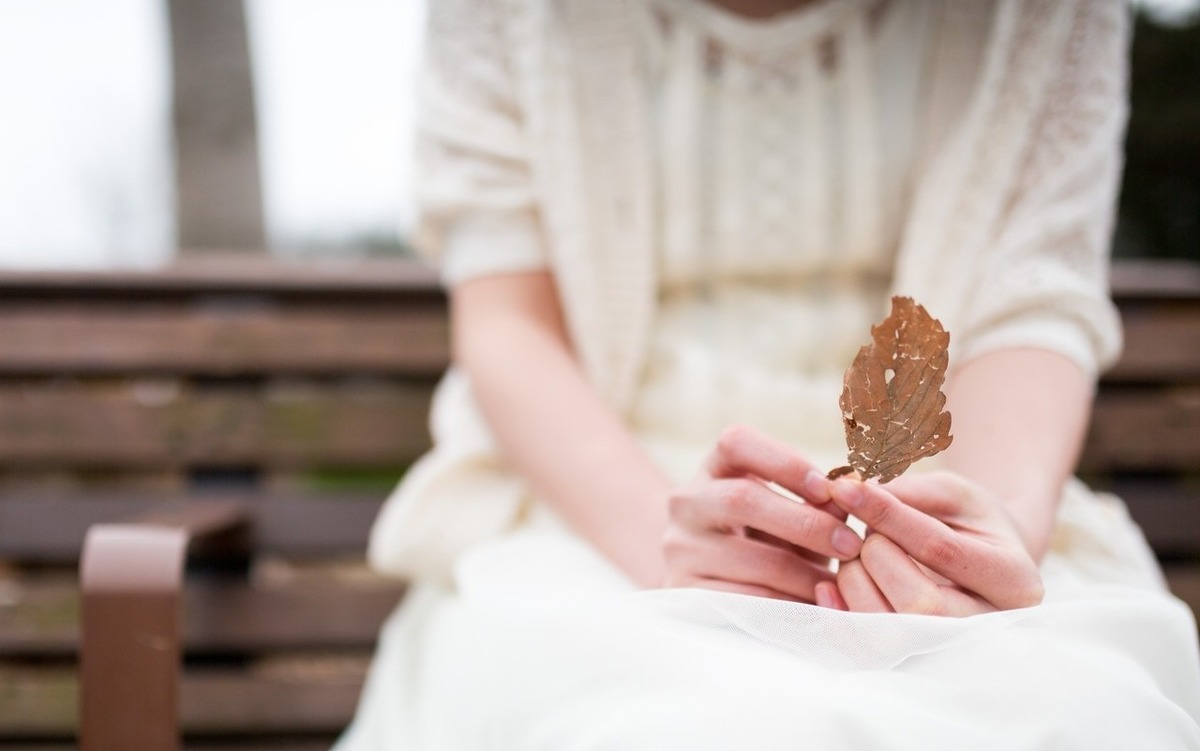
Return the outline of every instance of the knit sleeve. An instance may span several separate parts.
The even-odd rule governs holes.
[[[539,269],[546,265],[543,239],[540,232],[525,134],[510,65],[505,23],[509,4],[495,0],[439,0],[430,4],[426,53],[418,94],[419,107],[415,157],[417,225],[415,240],[418,251],[440,265],[447,286],[482,275]]]
[[[1126,83],[1128,11],[1120,0],[1083,0],[1075,4],[1056,74],[1020,163],[977,294],[970,306],[972,313],[961,355],[963,362],[988,351],[1011,347],[1033,347],[1053,350],[1073,360],[1092,378],[1116,359],[1121,345],[1120,321],[1108,291],[1109,252],[1122,159],[1121,145],[1127,113]]]

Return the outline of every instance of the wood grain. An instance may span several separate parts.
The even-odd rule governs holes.
[[[1112,389],[1101,392],[1097,400],[1081,464],[1088,471],[1172,470],[1193,471],[1200,467],[1200,385],[1150,390],[1122,390]]]
[[[210,492],[187,495],[133,495],[114,491],[49,494],[42,492],[0,495],[0,557],[37,565],[75,565],[87,528],[96,523],[125,521],[158,509],[196,502],[226,501],[242,504],[250,519],[252,543],[258,553],[297,559],[362,556],[370,528],[385,494],[368,492],[304,493],[276,493],[251,490],[243,492]]]
[[[350,372],[434,377],[444,370],[449,360],[448,327],[444,310],[435,305],[423,306],[344,305],[274,306],[266,301],[190,307],[160,303],[124,304],[118,302],[45,304],[33,303],[0,305],[0,375],[54,374],[58,375],[153,374],[232,376],[263,374],[334,374]]]
[[[370,651],[377,638],[379,628],[400,600],[405,588],[399,581],[370,577],[307,579],[254,584],[234,578],[207,577],[190,581],[184,595],[184,648],[188,655],[248,655],[287,652]],[[75,582],[60,575],[27,578],[0,588],[0,652],[12,658],[73,658],[78,647],[79,588]]]
[[[286,665],[238,671],[215,669],[185,672],[181,686],[181,720],[184,732],[193,735],[245,735],[335,733],[343,729],[351,717],[365,676],[365,660],[295,661],[290,671]],[[75,734],[78,694],[74,672],[68,668],[32,668],[0,666],[0,737],[59,738]]]
[[[325,388],[320,385],[287,384],[261,389],[251,387],[205,388],[169,380],[126,383],[59,383],[25,385],[0,384],[0,462],[26,466],[125,467],[231,467],[260,465],[338,467],[404,466],[430,445],[425,426],[432,384],[382,383]]]
[[[1174,301],[1162,302],[1129,302],[1122,306],[1124,330],[1124,348],[1120,360],[1103,378],[1110,383],[1132,382],[1187,381],[1200,384],[1200,314],[1195,303]]]

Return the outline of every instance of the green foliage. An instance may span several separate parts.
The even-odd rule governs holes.
[[[1115,249],[1117,255],[1200,260],[1200,17],[1177,24],[1163,24],[1140,12],[1137,16],[1131,54],[1131,112],[1126,143],[1126,164],[1119,209],[1120,218]]]

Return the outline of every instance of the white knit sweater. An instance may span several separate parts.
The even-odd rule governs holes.
[[[919,299],[952,333],[952,368],[985,352],[1008,347],[1038,347],[1062,353],[1092,376],[1115,358],[1120,346],[1119,322],[1107,294],[1107,257],[1124,122],[1127,12],[1121,0],[933,0],[928,94],[921,104],[914,200],[905,217],[892,286]],[[422,248],[445,258],[448,283],[460,273],[455,258],[471,256],[472,274],[488,271],[479,248],[495,248],[496,270],[549,265],[556,275],[571,335],[590,378],[614,408],[626,410],[641,373],[655,308],[655,214],[650,152],[653,137],[642,81],[647,72],[637,52],[638,0],[439,0],[434,4],[420,143]],[[527,499],[525,485],[503,465],[461,374],[451,369],[439,391],[431,421],[436,447],[412,469],[376,524],[369,553],[377,567],[405,575],[445,579],[457,552],[514,523]],[[848,179],[862,191],[871,183],[868,166]],[[861,223],[867,232],[879,218],[865,211]]]

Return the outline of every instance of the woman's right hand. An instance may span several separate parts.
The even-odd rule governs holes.
[[[816,584],[834,579],[829,567],[829,559],[849,560],[857,557],[863,542],[845,523],[845,515],[830,499],[830,485],[824,474],[795,450],[749,427],[737,426],[725,429],[694,482],[673,491],[669,500],[669,521],[662,541],[666,568],[665,587],[699,587],[813,603]],[[767,485],[771,482],[801,498],[804,502],[793,501]]]

